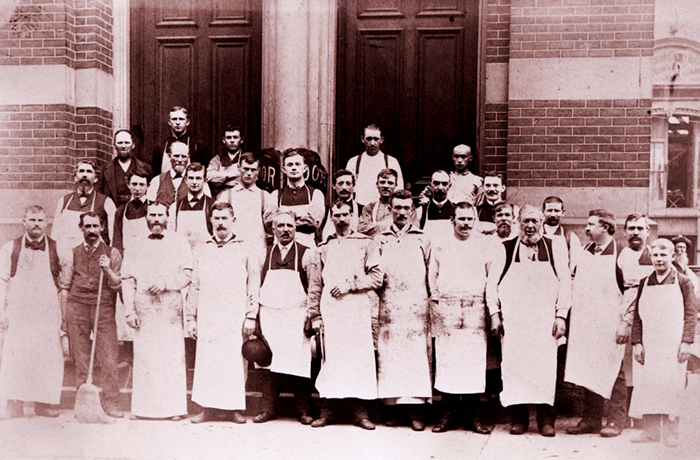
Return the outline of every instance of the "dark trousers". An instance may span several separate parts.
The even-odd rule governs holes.
[[[442,419],[450,423],[454,423],[461,415],[467,424],[476,420],[480,420],[482,411],[481,394],[453,394],[440,392],[442,404]]]
[[[336,420],[338,412],[349,409],[352,413],[354,421],[358,422],[365,418],[369,418],[367,411],[362,400],[356,398],[334,399],[322,398],[320,416],[329,420]]]
[[[556,413],[553,406],[546,404],[535,404],[536,410],[538,428],[540,429],[544,426],[549,425],[553,426],[556,419]],[[529,424],[529,410],[527,404],[519,404],[507,407],[510,414],[512,425],[521,424],[527,427]]]
[[[608,411],[607,418],[608,424],[613,423],[624,428],[627,420],[628,402],[626,381],[624,372],[622,366],[614,384],[608,406]],[[589,424],[594,426],[598,426],[602,425],[602,419],[604,411],[604,406],[605,398],[584,388],[584,407],[583,420]]]
[[[100,368],[100,385],[102,389],[102,400],[105,405],[117,405],[119,398],[119,380],[118,363],[119,351],[114,304],[101,304],[97,330],[97,337],[95,358]],[[67,307],[68,313],[68,329],[71,345],[76,367],[76,388],[85,383],[87,379],[91,348],[90,333],[94,326],[96,304],[86,305],[69,298]]]
[[[262,410],[270,413],[275,414],[279,399],[280,386],[286,387],[292,391],[294,395],[297,415],[311,415],[311,400],[313,387],[310,379],[306,378],[263,370],[262,381]]]

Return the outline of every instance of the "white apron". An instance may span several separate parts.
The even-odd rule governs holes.
[[[514,261],[521,245],[517,242],[510,267],[499,284],[499,295],[503,320],[504,335],[502,339],[502,357],[501,368],[503,387],[500,397],[503,407],[519,404],[554,404],[557,374],[557,342],[551,333],[555,318],[558,289],[558,280],[549,261]],[[549,254],[550,261],[553,256]]]
[[[466,259],[465,254],[471,251],[476,241],[464,242],[457,246],[447,245],[440,251],[439,260],[440,264],[439,283],[441,297],[431,313],[432,333],[435,338],[435,388],[441,392],[455,394],[476,394],[485,392],[486,379],[487,347],[485,319],[486,310],[484,297],[486,281],[485,264],[479,259]],[[434,257],[438,249],[435,246],[433,252]],[[464,263],[471,260],[475,263]]]
[[[282,191],[278,189],[278,206],[280,211],[287,211],[291,212],[296,216],[302,216],[308,213],[311,206],[312,195],[307,185],[308,204],[291,206],[287,205],[282,205],[280,201],[281,200],[280,195]],[[305,233],[297,231],[294,240],[306,246],[312,250],[316,247],[315,237],[315,233]]]
[[[323,270],[324,284],[320,306],[325,332],[325,359],[316,382],[316,386],[322,398],[344,398],[377,399],[377,385],[374,348],[372,335],[371,300],[366,292],[348,293],[336,299],[331,296],[330,290],[334,285],[342,283],[348,278],[354,276],[347,271],[346,255],[342,251],[341,246],[337,245],[329,249],[327,262]]]
[[[272,351],[273,358],[269,369],[274,372],[310,378],[311,357],[310,342],[305,336],[303,330],[307,315],[306,308],[306,300],[307,296],[300,279],[298,269],[298,251],[295,255],[295,271],[284,269],[271,269],[271,256],[264,282],[260,289],[260,325],[262,332]]]
[[[239,190],[233,188],[221,193],[221,198],[230,203],[235,211],[235,221],[233,225],[233,231],[237,239],[241,239],[252,249],[258,251],[265,251],[266,247],[266,235],[263,222],[264,202],[264,192],[258,189],[252,191]]]
[[[141,238],[146,238],[149,233],[145,216],[141,218],[130,220],[126,218],[126,208],[128,205],[124,207],[124,212],[122,220],[123,251],[125,255],[137,245],[136,241]],[[115,310],[115,317],[117,328],[118,339],[121,341],[133,341],[133,335],[134,329],[129,326],[126,322],[126,311],[120,295],[117,299]]]
[[[52,233],[55,240],[61,243],[67,248],[72,249],[79,244],[84,243],[84,236],[79,226],[80,216],[84,211],[74,211],[68,209],[76,195],[72,194],[59,215],[57,221],[53,222]],[[92,192],[90,212],[95,212],[96,192]]]
[[[0,399],[34,401],[49,404],[59,404],[62,387],[64,367],[63,356],[59,332],[61,321],[61,314],[56,287],[50,268],[48,240],[44,251],[22,248],[19,256],[16,274],[9,282],[6,303],[9,326],[5,334],[2,361],[0,369]],[[26,243],[22,238],[21,245]]]
[[[379,312],[378,357],[378,398],[400,398],[404,397],[427,398],[432,397],[428,342],[429,316],[425,261],[419,239],[406,235],[381,242],[381,264],[385,271],[385,284],[380,296]]]
[[[182,203],[178,201],[175,219],[175,232],[185,237],[194,251],[196,247],[205,243],[213,237],[209,232],[206,220],[206,213],[205,209],[199,210],[181,210]]]
[[[246,406],[245,384],[247,363],[240,352],[243,343],[242,330],[247,308],[247,280],[246,253],[241,244],[229,243],[220,249],[214,244],[207,244],[203,249],[203,256],[199,261],[199,293],[197,309],[197,340],[195,370],[192,391],[192,400],[201,406],[226,410],[244,410]]]
[[[572,303],[565,375],[565,381],[582,386],[606,399],[610,398],[613,386],[621,367],[625,346],[616,344],[616,334],[621,320],[620,315],[621,295],[616,279],[616,255],[595,256],[585,249],[580,255],[573,287]]]
[[[638,306],[638,312],[643,324],[643,343],[645,354],[644,366],[634,361],[635,386],[630,407],[630,416],[640,418],[645,414],[665,414],[678,417],[683,407],[687,362],[679,363],[677,357],[683,331],[684,319],[684,306],[683,297],[676,275],[674,284],[647,286],[646,280]]]
[[[437,244],[439,240],[444,239],[449,237],[453,237],[454,230],[452,223],[450,219],[442,219],[432,220],[426,219],[423,230],[425,234],[429,235],[433,241]]]

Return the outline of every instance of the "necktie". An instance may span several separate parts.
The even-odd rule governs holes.
[[[151,234],[147,237],[150,239],[155,240],[160,240],[164,238],[164,235],[162,234]]]
[[[25,247],[32,250],[36,250],[45,251],[45,240],[37,241],[26,240],[25,245]]]

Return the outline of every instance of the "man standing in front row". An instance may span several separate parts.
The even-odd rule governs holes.
[[[554,424],[556,415],[553,408],[557,377],[557,340],[564,335],[566,327],[565,320],[570,307],[570,277],[567,254],[540,233],[544,218],[541,209],[531,205],[525,205],[519,214],[520,236],[504,242],[493,263],[487,286],[487,299],[498,300],[489,304],[492,333],[502,338],[502,356],[501,369],[503,385],[501,400],[504,407],[510,408],[512,426],[509,434],[520,435],[527,431],[529,423],[528,404],[535,404],[537,408],[537,423],[541,435],[547,437],[555,436]]]
[[[133,252],[127,252],[122,268],[122,290],[128,325],[135,329],[134,342],[132,413],[134,417],[149,418],[168,418],[179,421],[187,412],[185,350],[183,334],[183,305],[181,291],[190,284],[192,271],[192,256],[189,244],[185,238],[167,230],[168,209],[162,202],[149,203],[146,220],[150,233],[147,238],[141,239]]]
[[[380,294],[379,312],[378,357],[378,397],[384,400],[387,418],[386,426],[397,426],[402,415],[408,415],[413,431],[424,431],[425,404],[432,396],[429,356],[429,302],[427,288],[427,269],[430,256],[430,238],[410,222],[410,216],[414,208],[411,193],[405,190],[398,190],[391,196],[390,207],[394,222],[391,227],[375,237],[381,256],[381,262],[385,275],[385,282]],[[407,408],[407,414],[399,414],[399,407]]]
[[[345,168],[354,173],[356,178],[356,200],[360,205],[365,206],[379,199],[379,195],[375,186],[375,181],[381,170],[388,169],[396,170],[396,185],[397,189],[404,189],[404,182],[400,165],[396,158],[385,153],[381,149],[384,138],[380,128],[374,124],[370,124],[364,128],[363,134],[361,140],[365,148],[364,152],[349,159]]]
[[[119,373],[117,365],[119,354],[115,308],[116,295],[121,285],[121,273],[122,257],[117,249],[108,247],[101,238],[102,224],[98,215],[91,211],[80,215],[80,228],[84,235],[84,242],[73,249],[69,269],[71,284],[67,300],[67,320],[71,347],[76,365],[76,388],[86,382],[91,352],[91,332],[95,333],[97,339],[95,359],[100,368],[102,395],[102,404],[107,415],[114,418],[121,418],[125,415],[119,409]],[[99,315],[96,332],[94,328],[99,284],[101,272],[103,276]]]
[[[487,276],[490,270],[495,242],[473,231],[476,221],[476,209],[471,203],[463,202],[456,205],[451,219],[453,234],[446,237],[433,246],[430,259],[429,280],[432,308],[431,313],[432,333],[435,338],[435,389],[441,393],[442,403],[442,414],[439,422],[431,431],[440,433],[455,429],[459,412],[463,411],[465,416],[465,426],[481,434],[490,434],[490,429],[481,423],[480,396],[486,388],[487,342],[485,297]]]
[[[262,377],[262,412],[253,418],[254,423],[264,423],[275,418],[277,409],[281,381],[287,382],[294,393],[298,418],[303,425],[310,425],[313,421],[311,414],[311,395],[313,388],[311,381],[311,355],[310,342],[303,332],[308,313],[307,306],[308,274],[316,267],[313,251],[295,241],[296,224],[294,216],[290,212],[279,211],[272,216],[272,228],[276,243],[268,248],[261,267],[260,308],[260,328],[272,351],[272,363]]]
[[[55,418],[60,414],[56,406],[60,403],[64,366],[60,335],[62,320],[65,316],[65,301],[70,283],[68,266],[70,255],[68,250],[45,234],[47,223],[45,211],[40,206],[30,206],[25,209],[23,220],[24,235],[3,245],[0,251],[0,327],[4,332],[4,344],[0,369],[0,399],[6,399],[8,412],[11,418],[23,417],[24,413],[23,406],[25,401],[35,401],[34,410],[36,415]],[[57,291],[61,297],[60,306]]]
[[[331,218],[337,231],[318,247],[319,267],[309,281],[308,309],[314,330],[325,329],[324,361],[315,384],[323,401],[320,417],[312,422],[312,427],[323,427],[332,421],[341,399],[349,399],[352,406],[355,422],[364,429],[371,430],[376,429],[360,400],[372,400],[377,398],[377,382],[372,327],[371,300],[367,292],[381,287],[383,280],[379,253],[374,240],[350,230],[352,208],[346,202],[336,201],[331,208]]]
[[[572,294],[572,304],[564,380],[584,388],[583,417],[576,426],[566,429],[569,434],[601,433],[605,398],[625,403],[610,406],[607,422],[612,431],[621,432],[625,422],[627,388],[622,363],[626,345],[617,342],[618,331],[623,322],[622,316],[625,310],[623,301],[624,279],[618,264],[618,248],[613,236],[615,232],[615,218],[611,212],[603,209],[590,210],[586,233],[591,241],[582,251],[577,264]],[[617,397],[610,396],[619,393]]]
[[[197,345],[194,380],[192,390],[192,400],[205,409],[192,419],[192,423],[200,423],[225,418],[236,423],[245,423],[246,396],[245,392],[246,374],[246,362],[241,353],[243,340],[254,332],[258,308],[258,296],[260,277],[259,262],[248,246],[233,234],[234,211],[230,204],[219,201],[212,209],[211,219],[214,230],[214,236],[203,245],[195,249],[195,260],[193,276],[187,297],[187,331],[190,336],[197,339]]]

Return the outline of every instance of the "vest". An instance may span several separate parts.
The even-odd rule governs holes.
[[[73,256],[74,272],[69,296],[73,299],[94,303],[97,297],[98,289],[98,283],[101,270],[99,266],[99,259],[101,255],[105,255],[110,256],[110,249],[104,242],[100,242],[94,252],[89,255],[83,244],[77,245],[73,250]],[[103,280],[103,286],[101,304],[108,304],[112,302],[114,297],[114,292],[109,288],[106,276]]]
[[[423,229],[427,220],[449,220],[453,214],[454,209],[454,205],[451,201],[447,200],[446,201],[442,208],[438,209],[436,205],[431,200],[426,204],[422,206],[422,213],[420,221],[420,228]],[[447,217],[445,217],[445,213],[447,213]]]
[[[294,251],[296,251],[295,256],[297,260],[297,264],[300,280],[306,293],[308,289],[308,280],[306,272],[303,270],[302,263],[303,257],[308,248],[301,244],[294,242],[288,252],[287,256]],[[275,245],[267,248],[265,261],[261,271],[261,285],[263,284],[270,265],[270,259],[274,250],[279,245]],[[285,262],[283,262],[276,258],[276,259],[272,261],[272,270],[281,269],[294,270],[294,258],[290,258]],[[280,254],[278,249],[277,254]]]
[[[558,277],[553,257],[552,240],[546,237],[542,237],[537,244],[537,250],[538,261],[549,261],[555,275]],[[512,264],[513,256],[519,238],[515,238],[503,242],[506,252],[506,262],[502,273],[499,279],[499,283],[501,282]]]
[[[188,190],[183,176],[183,178],[177,191],[177,198],[175,195],[175,189],[173,180],[170,171],[160,174],[160,182],[156,197],[156,201],[163,203],[168,207],[175,201],[187,196]]]
[[[50,266],[50,270],[57,288],[59,287],[59,272],[60,274],[59,260],[57,252],[57,248],[56,241],[46,236],[46,239],[48,243]],[[13,249],[11,255],[11,263],[10,278],[13,278],[16,274],[20,252],[22,250],[23,242],[23,237],[19,237],[13,241]]]

